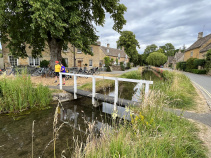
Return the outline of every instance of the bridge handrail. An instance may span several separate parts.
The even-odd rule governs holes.
[[[66,73],[61,73],[60,71],[59,75],[60,85],[60,89],[62,89],[62,75],[69,75],[73,76],[74,82],[74,99],[77,99],[77,76],[84,77],[88,77],[92,78],[92,104],[95,104],[95,100],[96,88],[95,89],[96,78],[105,79],[113,80],[115,81],[115,85],[114,100],[114,110],[116,110],[116,104],[118,100],[118,81],[135,82],[140,84],[140,88],[142,85],[143,84],[145,84],[145,94],[147,97],[149,90],[149,85],[154,83],[153,82],[153,81],[144,80],[132,79],[123,78],[111,77],[103,76],[87,75],[82,74]]]

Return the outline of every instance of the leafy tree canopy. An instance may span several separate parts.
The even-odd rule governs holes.
[[[154,44],[150,44],[152,45],[147,46],[144,52],[144,54],[149,54],[153,52],[156,52],[158,47]]]
[[[139,43],[136,39],[135,34],[134,36],[133,32],[129,31],[123,31],[123,33],[122,31],[118,41],[117,42],[117,47],[119,48],[124,47],[124,49],[126,53],[130,58],[132,62],[136,62],[137,59],[138,61],[138,54],[137,47],[140,48]]]
[[[175,52],[175,47],[170,43],[166,43],[163,47],[162,45],[162,49],[163,49],[165,54],[167,55],[165,56],[174,56]]]
[[[27,56],[25,48],[30,46],[33,56],[41,55],[41,52],[46,46],[50,48],[51,58],[51,65],[53,65],[55,60],[62,61],[61,51],[67,44],[69,42],[77,48],[81,48],[84,53],[92,54],[89,45],[97,41],[96,30],[93,24],[102,26],[104,25],[106,12],[110,14],[114,22],[113,29],[119,33],[126,21],[123,16],[126,9],[124,5],[119,3],[120,0],[76,0],[72,1],[68,0],[0,0],[0,38],[4,43],[7,42],[11,53],[15,56],[19,57],[23,57]]]
[[[163,53],[157,52],[152,52],[154,53],[150,53],[146,60],[149,65],[158,66],[165,64],[167,60],[167,55],[166,57]]]

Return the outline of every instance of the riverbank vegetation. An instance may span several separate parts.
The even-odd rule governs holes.
[[[100,80],[96,81],[96,92],[98,92],[103,89],[110,87],[113,87],[115,82],[113,81],[115,80],[110,80],[102,79],[104,80]],[[141,75],[140,71],[130,71],[132,72],[128,72],[123,74],[117,77],[121,78],[137,79],[141,79]],[[84,90],[87,91],[92,91],[92,83],[87,83],[83,85],[78,87],[78,89]],[[114,76],[116,77],[118,76]]]
[[[98,157],[203,157],[207,157],[206,153],[206,149],[203,145],[202,141],[198,138],[198,130],[194,124],[184,119],[180,116],[176,116],[174,113],[165,111],[163,107],[172,107],[188,109],[188,108],[192,108],[195,103],[194,98],[196,94],[195,90],[189,79],[183,74],[175,72],[164,71],[163,74],[165,81],[157,81],[151,86],[151,90],[149,98],[143,100],[139,107],[137,107],[130,111],[131,115],[131,123],[129,123],[123,119],[123,124],[117,127],[115,125],[112,130],[102,129],[100,138],[92,137],[87,143],[84,149],[80,148],[76,148],[72,156],[80,158],[83,157],[89,158]]]
[[[30,76],[28,76],[24,74],[20,75],[18,75],[14,78],[1,77],[0,81],[0,113],[11,113],[9,112],[17,113],[30,108],[43,108],[49,105],[49,104],[51,100],[51,93],[48,87],[44,86],[40,84],[35,87],[32,83],[31,80]]]
[[[195,100],[194,100],[197,94],[196,91],[189,78],[183,74],[179,72],[168,71],[164,71],[163,73],[164,81],[158,81],[154,82],[153,87],[152,87],[154,91],[162,91],[166,96],[165,100],[169,102],[168,107],[180,108],[185,109],[193,109],[195,106]]]
[[[206,157],[206,151],[197,135],[198,131],[194,124],[170,112],[166,112],[163,108],[168,104],[165,99],[165,94],[157,92],[153,94],[146,100],[134,111],[131,111],[131,124],[124,120],[121,126],[114,126],[112,130],[102,129],[100,138],[92,137],[92,139],[88,141],[84,149],[80,148],[76,148],[73,157],[77,157],[80,158],[84,157],[88,158],[109,157],[172,157]]]

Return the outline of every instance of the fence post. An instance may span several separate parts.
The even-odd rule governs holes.
[[[148,96],[149,88],[149,83],[147,81],[145,84],[145,95]]]
[[[77,91],[77,77],[74,73],[74,99],[77,99],[77,93],[76,95]]]
[[[95,102],[95,96],[96,92],[95,94],[96,89],[95,86],[96,80],[94,76],[92,78],[92,103],[94,106]]]
[[[59,77],[60,85],[60,90],[62,90],[62,75],[63,74],[59,73]]]
[[[115,78],[115,86],[114,99],[114,111],[118,110],[117,109],[116,102],[117,104],[118,98],[118,78]]]

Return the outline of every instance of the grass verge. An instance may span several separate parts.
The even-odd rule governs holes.
[[[183,109],[192,109],[196,106],[195,99],[195,98],[197,95],[196,91],[189,78],[183,74],[179,72],[175,72],[165,71],[163,73],[164,81],[165,82],[161,81],[154,82],[152,89],[156,91],[161,91],[166,94],[166,101],[168,101],[168,107],[173,107]]]
[[[135,115],[131,114],[131,124],[126,121],[122,120],[122,125],[117,127],[115,125],[112,130],[102,129],[100,138],[94,137],[91,141],[87,142],[86,146],[84,150],[76,150],[73,156],[80,158],[84,157],[87,158],[111,157],[115,158],[122,157],[134,158],[139,157],[163,157],[198,157],[202,158],[206,157],[206,151],[197,135],[198,130],[192,123],[182,118],[177,116],[170,112],[165,112],[162,108],[166,105],[165,94],[157,92],[152,95],[146,100],[142,103],[140,107],[136,109]]]

